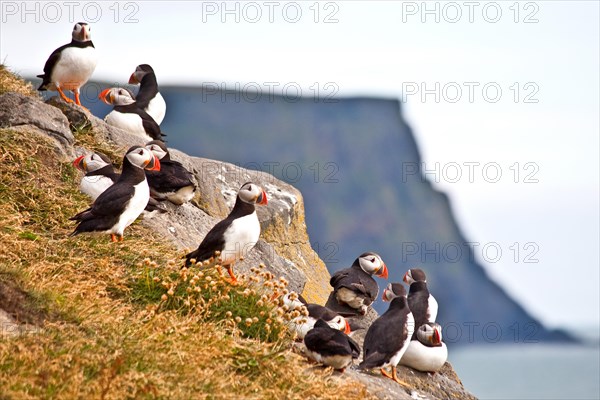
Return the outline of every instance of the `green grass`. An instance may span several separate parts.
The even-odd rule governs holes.
[[[182,254],[151,230],[138,223],[127,228],[123,243],[111,243],[107,235],[83,235],[68,237],[75,225],[69,218],[89,205],[88,199],[78,191],[79,174],[68,160],[57,158],[53,140],[45,137],[2,129],[0,133],[0,249],[0,308],[7,309],[20,321],[37,325],[41,330],[9,339],[0,336],[0,397],[27,399],[52,398],[99,398],[114,399],[137,398],[331,398],[367,396],[363,385],[341,382],[331,375],[331,369],[310,370],[304,359],[291,351],[285,326],[288,315],[278,306],[276,297],[283,292],[284,282],[275,281],[259,267],[240,286],[232,286],[221,279],[213,265],[180,270]],[[100,150],[117,159],[118,150],[94,136],[93,129],[76,133],[77,145]],[[0,70],[0,84],[10,79],[5,70]]]

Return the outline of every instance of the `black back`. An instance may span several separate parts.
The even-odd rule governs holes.
[[[311,304],[305,305],[309,313],[309,316],[317,320],[321,319],[325,321],[330,321],[338,316],[338,314],[326,307],[316,304]]]
[[[409,307],[415,320],[415,330],[412,337],[412,340],[417,340],[417,328],[429,321],[428,308],[428,302],[430,294],[426,283],[422,281],[412,282],[407,298]]]
[[[167,155],[160,160],[161,166],[160,171],[146,171],[146,174],[150,188],[156,192],[163,193],[173,192],[185,187],[194,185],[192,178],[192,174],[178,161],[170,160],[168,152]]]
[[[344,356],[349,355],[357,359],[361,351],[359,345],[351,338],[344,333],[336,329],[332,328],[320,318],[315,324],[314,328],[307,333],[304,339],[304,343],[308,349],[324,356],[331,356],[340,355]]]
[[[223,220],[218,223],[209,231],[196,250],[187,254],[185,263],[186,267],[191,265],[190,260],[195,258],[198,263],[214,256],[216,251],[222,251],[225,244],[224,233],[235,219],[252,214],[255,210],[255,205],[244,202],[237,196],[234,207],[228,216]]]
[[[80,222],[71,236],[84,232],[101,231],[108,230],[116,224],[134,194],[134,188],[133,186],[145,180],[145,175],[142,169],[132,165],[126,157],[124,157],[122,174],[118,178],[117,182],[105,190],[96,200],[89,209],[82,211],[70,219]]]
[[[119,179],[120,175],[121,174],[116,173],[112,164],[110,164],[94,171],[89,172],[85,174],[86,177],[93,176],[104,176],[110,178],[113,182],[114,183]]]
[[[92,40],[83,42],[72,40],[71,42],[60,47],[54,50],[51,54],[46,62],[43,70],[45,74],[37,75],[37,77],[44,79],[38,89],[40,91],[45,91],[48,84],[51,83],[51,75],[54,67],[60,59],[63,50],[70,47],[84,48],[89,47],[94,47]]]
[[[156,76],[153,70],[148,64],[143,64],[138,67],[147,72],[142,79],[140,83],[140,87],[138,93],[136,97],[136,101],[137,105],[145,110],[148,106],[150,101],[155,97],[158,92],[158,86]]]
[[[118,112],[123,113],[130,113],[137,114],[141,118],[143,127],[145,131],[148,136],[155,140],[162,140],[162,137],[167,136],[161,132],[160,126],[156,122],[144,109],[138,101],[139,95],[135,102],[127,105],[119,105],[114,107],[113,109]],[[162,161],[161,166],[162,168]]]
[[[405,296],[393,298],[387,311],[377,319],[373,323],[369,328],[365,337],[363,348],[363,361],[359,366],[360,369],[366,368],[370,369],[380,367],[389,361],[393,355],[401,349],[408,338],[408,334],[407,317],[410,312]]]
[[[377,297],[379,289],[377,283],[372,276],[365,272],[360,267],[358,257],[351,267],[336,272],[330,279],[330,284],[334,289],[336,291],[343,287],[347,288],[353,291],[357,294],[365,298],[365,305],[368,305],[375,301]]]

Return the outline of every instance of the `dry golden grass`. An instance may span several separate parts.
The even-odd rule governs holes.
[[[31,83],[25,81],[21,78],[14,74],[10,72],[4,64],[0,64],[0,94],[7,92],[14,92],[22,94],[29,96],[38,96],[37,92],[34,88]]]
[[[328,369],[313,369],[299,356],[290,351],[290,341],[283,329],[287,316],[268,301],[275,290],[282,291],[284,285],[272,286],[266,297],[260,288],[273,279],[257,269],[254,277],[239,287],[233,288],[223,282],[210,265],[180,270],[181,254],[146,227],[136,224],[125,230],[125,242],[112,244],[107,235],[84,235],[68,238],[74,224],[67,219],[88,206],[88,201],[77,189],[79,175],[68,162],[60,162],[56,159],[51,139],[0,129],[0,282],[26,297],[26,304],[11,310],[20,318],[41,325],[42,331],[9,339],[0,337],[0,393],[9,398],[92,398],[113,399],[136,398],[274,398],[368,398],[364,385],[342,381]]]

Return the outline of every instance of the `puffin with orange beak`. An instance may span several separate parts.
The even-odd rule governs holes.
[[[147,64],[142,64],[137,66],[135,70],[131,75],[129,79],[129,84],[139,84],[140,86],[136,99],[138,106],[143,109],[160,125],[165,117],[166,111],[166,103],[159,91],[156,76],[152,67]]]
[[[137,103],[136,98],[130,90],[123,88],[114,87],[105,89],[100,93],[99,98],[105,103],[114,106],[113,110],[103,119],[106,123],[141,137],[146,141],[153,140],[160,140],[165,135],[162,133],[158,123]]]
[[[107,156],[99,152],[83,155],[73,161],[73,166],[79,170],[85,172],[80,184],[80,191],[92,198],[92,202],[96,200],[98,196],[115,183],[119,179],[119,174],[115,171],[111,161]]]
[[[321,319],[315,322],[314,328],[307,333],[304,339],[304,343],[306,347],[306,355],[315,361],[331,367],[342,372],[352,364],[353,360],[358,358],[360,354],[360,346],[351,338],[339,330],[331,327],[328,323]]]
[[[374,321],[368,329],[363,344],[363,361],[359,364],[358,368],[362,370],[380,369],[382,376],[391,379],[404,386],[408,386],[405,382],[399,379],[397,375],[397,366],[409,346],[414,330],[414,319],[408,304],[406,297],[406,292],[403,286],[399,286],[397,296],[393,298],[387,311]],[[387,371],[387,367],[391,367],[391,375]]]
[[[185,267],[189,267],[215,257],[219,259],[218,270],[222,266],[226,268],[231,278],[231,283],[235,284],[237,280],[233,271],[233,264],[248,253],[254,247],[260,236],[260,224],[256,212],[255,205],[267,205],[267,194],[262,188],[251,182],[247,182],[239,189],[234,207],[228,216],[213,227],[204,238],[196,250],[186,255]]]
[[[65,95],[64,90],[69,90],[75,93],[75,104],[82,106],[80,100],[80,87],[84,85],[89,79],[95,70],[97,62],[97,57],[94,45],[91,40],[91,28],[86,22],[79,22],[75,24],[72,33],[72,41],[69,43],[60,47],[53,51],[44,66],[44,73],[37,77],[44,79],[37,90],[42,91],[50,90],[58,92],[61,98],[68,103],[73,103],[73,101]]]
[[[110,159],[105,155],[99,152],[95,152],[87,155],[80,156],[73,161],[73,166],[81,171],[85,172],[80,184],[80,191],[90,197],[94,201],[109,187],[119,180],[120,174],[116,172]],[[148,219],[159,213],[166,213],[167,211],[159,202],[151,197],[143,213],[143,218]]]
[[[338,271],[330,278],[330,284],[334,290],[334,295],[338,303],[342,305],[346,305],[353,309],[357,310],[361,315],[365,315],[369,307],[377,298],[379,290],[377,283],[372,276],[374,275],[382,278],[387,279],[388,275],[387,267],[379,255],[372,252],[367,252],[360,255],[354,262],[351,267]]]
[[[410,308],[413,313],[415,321],[415,326],[418,327],[428,322],[433,324],[436,320],[438,309],[438,304],[435,298],[430,293],[427,286],[426,274],[423,270],[416,268],[412,268],[407,271],[403,279],[410,287],[407,299]],[[415,330],[412,340],[417,340],[417,331]]]
[[[412,340],[400,361],[401,364],[423,372],[429,372],[434,373],[440,370],[446,361],[448,356],[447,346],[442,341],[442,327],[436,323],[427,323],[420,326],[416,332],[418,340]]]
[[[132,146],[124,156],[122,173],[117,181],[98,196],[90,208],[79,213],[70,219],[79,222],[71,236],[86,232],[98,232],[111,234],[111,241],[123,240],[124,229],[136,220],[146,207],[150,198],[150,192],[144,170],[160,170],[160,162],[149,150],[140,146]]]
[[[291,310],[297,310],[302,311],[303,306],[309,315],[301,315],[293,319],[290,323],[291,328],[295,331],[299,339],[304,339],[307,333],[314,328],[317,321],[322,320],[326,322],[331,328],[336,329],[349,335],[352,331],[349,322],[342,316],[326,307],[312,303],[307,303],[302,296],[294,292],[291,292],[283,296],[283,305],[288,307]]]

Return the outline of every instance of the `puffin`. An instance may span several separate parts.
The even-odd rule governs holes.
[[[346,334],[337,329],[331,327],[328,323],[319,318],[315,323],[314,328],[309,331],[304,338],[304,344],[306,348],[306,355],[311,359],[317,362],[344,372],[345,368],[352,364],[353,360],[358,358],[360,354],[360,347],[355,341]]]
[[[75,96],[75,104],[82,106],[80,100],[80,88],[88,81],[95,69],[97,64],[97,57],[94,45],[91,40],[91,28],[86,22],[79,22],[75,24],[72,33],[72,41],[58,48],[52,52],[45,64],[43,74],[37,76],[43,80],[38,90],[43,91],[49,90],[58,92],[61,98],[68,103],[74,102],[64,94],[64,90],[69,90],[73,92]]]
[[[403,287],[401,283],[389,283],[385,289],[384,290],[382,296],[382,300],[385,302],[391,302],[391,300],[399,295],[399,294],[396,293],[402,293]]]
[[[448,351],[446,345],[442,341],[442,327],[438,324],[429,322],[420,326],[416,331],[418,340],[412,340],[400,361],[400,364],[424,372],[430,372],[434,373],[440,370],[446,361],[448,356]]]
[[[115,171],[111,161],[107,156],[99,152],[86,155],[82,155],[73,161],[73,166],[78,169],[86,173],[82,179],[80,185],[80,191],[90,197],[94,202],[97,197],[116,182],[121,175]],[[166,213],[167,211],[159,202],[151,197],[143,213],[143,217],[146,219],[153,217],[156,213]]]
[[[125,228],[135,221],[145,208],[150,198],[150,191],[143,169],[154,170],[160,170],[160,162],[149,150],[140,146],[132,146],[124,156],[122,173],[116,182],[99,195],[90,208],[79,213],[70,219],[79,222],[71,236],[77,235],[86,232],[95,232],[110,233],[112,242],[123,241],[123,232]]]
[[[105,103],[114,106],[113,110],[103,120],[108,124],[142,137],[147,141],[149,140],[160,139],[165,136],[161,131],[159,125],[143,108],[139,106],[133,93],[124,88],[108,88],[99,93],[99,99]]]
[[[73,166],[81,171],[86,172],[80,183],[80,191],[90,197],[93,201],[109,187],[113,185],[118,179],[120,175],[114,169],[112,163],[108,157],[101,153],[97,152],[86,155],[82,155],[73,161]]]
[[[161,170],[156,172],[152,171],[146,171],[146,175],[150,188],[151,196],[159,201],[166,200],[176,205],[181,205],[191,200],[194,196],[196,188],[193,179],[193,175],[178,161],[172,160],[169,152],[164,142],[160,140],[155,140],[147,143],[145,147],[149,150],[160,160],[161,166]]]
[[[363,345],[363,360],[358,367],[360,369],[369,369],[380,368],[382,375],[404,386],[408,385],[397,377],[397,366],[407,349],[414,331],[414,318],[408,306],[405,288],[401,286],[397,297],[393,298],[387,311],[374,321],[367,331]],[[392,371],[391,375],[387,373],[386,368],[391,367]]]
[[[166,103],[159,91],[156,76],[151,66],[147,64],[139,64],[131,75],[128,84],[139,84],[140,86],[136,99],[137,104],[142,108],[160,125],[165,117],[166,111]]]
[[[267,205],[268,201],[266,192],[259,186],[251,182],[246,182],[239,189],[235,204],[229,215],[223,220],[219,222],[209,231],[200,244],[197,249],[185,255],[185,267],[191,267],[195,262],[199,263],[216,256],[216,252],[220,252],[218,257],[220,261],[217,267],[221,274],[220,266],[224,266],[231,278],[230,282],[234,285],[237,281],[233,271],[233,264],[248,253],[255,245],[260,236],[260,224],[257,217],[255,205]]]
[[[302,315],[293,319],[290,323],[291,327],[296,332],[298,339],[304,339],[307,333],[314,328],[316,322],[319,320],[326,322],[331,328],[336,329],[346,334],[350,334],[351,330],[349,322],[342,316],[326,307],[312,303],[307,303],[301,296],[294,292],[290,292],[283,297],[283,304],[287,306],[291,310],[301,310],[302,307],[306,308],[308,315]]]
[[[438,310],[438,304],[435,298],[428,291],[426,280],[426,276],[423,270],[416,268],[412,268],[407,271],[403,278],[404,282],[410,285],[408,297],[408,302],[410,309],[413,313],[415,320],[415,326],[419,327],[427,322],[435,322]],[[413,340],[417,340],[416,331],[413,336]]]
[[[330,284],[334,289],[335,298],[339,304],[344,304],[358,311],[361,315],[365,315],[369,306],[376,300],[379,289],[377,283],[372,277],[372,274],[387,280],[388,274],[387,267],[379,255],[372,252],[365,252],[358,257],[354,262],[351,267],[338,271],[330,278]]]

